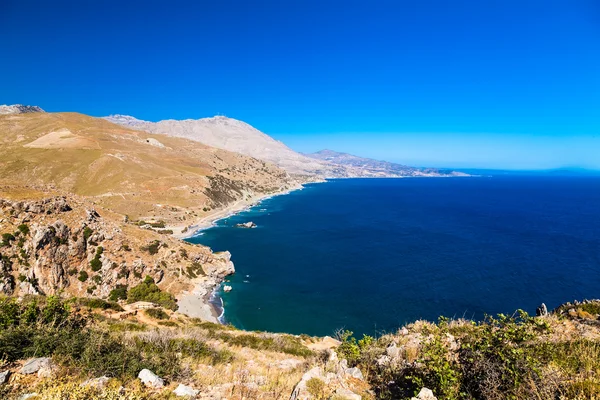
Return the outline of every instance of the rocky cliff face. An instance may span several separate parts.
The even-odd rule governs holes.
[[[194,285],[205,281],[212,285],[225,275],[233,273],[234,269],[228,253],[213,254],[207,247],[193,245],[124,222],[118,223],[107,211],[105,219],[102,211],[97,212],[92,205],[81,199],[61,196],[29,201],[12,201],[0,198],[0,230],[3,235],[0,247],[0,293],[7,295],[68,293],[78,296],[106,297],[118,285],[134,286],[142,281],[144,277],[151,276],[157,284],[175,294],[191,289]]]

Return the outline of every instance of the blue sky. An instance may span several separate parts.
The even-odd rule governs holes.
[[[538,1],[438,1],[424,0],[402,1],[175,1],[50,1],[0,0],[0,103],[38,104],[48,111],[76,111],[97,116],[120,113],[148,120],[198,118],[220,114],[246,121],[299,151],[314,151],[326,148],[416,165],[494,168],[547,168],[574,166],[600,169],[600,2],[592,0]]]

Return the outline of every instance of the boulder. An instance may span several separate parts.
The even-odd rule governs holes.
[[[546,303],[542,303],[536,310],[536,316],[540,317],[547,316],[548,314],[547,306],[544,304]]]
[[[342,388],[338,388],[335,392],[336,398],[341,398],[347,400],[361,400],[362,398],[363,397],[355,393],[348,389]]]
[[[39,371],[43,368],[51,368],[52,364],[51,359],[46,357],[41,358],[34,358],[27,361],[25,363],[18,373],[23,374],[31,374],[35,373]]]
[[[157,389],[164,387],[164,380],[156,375],[151,371],[147,369],[142,369],[138,375],[138,377],[146,387]]]
[[[345,374],[352,377],[360,380],[364,380],[364,377],[361,371],[356,367],[352,367],[354,368],[348,368],[345,370]]]
[[[193,397],[197,395],[200,391],[196,390],[191,387],[181,384],[178,385],[178,386],[173,392],[176,396],[181,397]]]
[[[426,388],[422,388],[418,394],[417,397],[414,397],[410,400],[437,400],[433,393],[430,389]]]
[[[10,375],[10,371],[6,370],[8,371],[0,372],[0,385],[4,384],[8,382],[8,379]]]
[[[254,222],[250,221],[249,222],[241,223],[236,224],[236,227],[243,228],[247,228],[251,229],[252,228],[256,228],[257,226]]]

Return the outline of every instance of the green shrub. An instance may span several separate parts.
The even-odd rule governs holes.
[[[17,228],[23,235],[25,235],[29,234],[30,230],[28,226],[29,225],[24,224],[20,224]]]
[[[85,226],[83,230],[84,240],[87,242],[93,233],[93,230],[87,226]]]
[[[110,294],[109,295],[109,300],[112,301],[125,300],[127,297],[127,285],[123,285],[117,284],[115,288],[111,290]]]
[[[133,303],[139,301],[145,301],[154,303],[166,308],[174,311],[177,310],[177,303],[173,295],[166,292],[162,292],[151,277],[147,276],[143,282],[129,290],[127,296],[127,303]]]
[[[90,261],[90,266],[92,270],[92,271],[96,272],[100,270],[102,266],[102,262],[97,258],[95,258]]]
[[[88,273],[85,270],[81,270],[79,273],[78,280],[82,282],[83,282],[87,281],[88,277]]]
[[[150,308],[152,309],[147,309],[143,312],[147,315],[152,318],[161,320],[165,320],[169,319],[169,315],[163,310],[160,308]]]
[[[161,242],[157,241],[159,240],[155,240],[146,246],[142,246],[140,249],[143,251],[147,251],[150,255],[154,255],[158,253],[158,249],[160,248]]]
[[[98,298],[79,298],[76,303],[81,306],[88,307],[93,309],[97,309],[106,310],[110,309],[119,312],[124,310],[119,304],[114,302],[108,301]]]
[[[190,279],[196,278],[199,276],[205,276],[206,274],[201,264],[197,262],[193,262],[191,265],[186,268],[186,274]]]
[[[10,246],[10,243],[16,239],[14,235],[10,233],[5,233],[3,234],[2,235],[2,245],[5,246]]]

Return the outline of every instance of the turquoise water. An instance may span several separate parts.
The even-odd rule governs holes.
[[[361,333],[373,334],[389,331],[419,318],[434,320],[440,315],[481,318],[486,313],[511,312],[520,307],[532,313],[542,301],[552,308],[570,299],[600,298],[600,177],[518,177],[415,179],[348,179],[308,185],[305,189],[267,200],[250,210],[224,220],[190,240],[210,246],[216,251],[230,250],[237,272],[227,280],[234,290],[221,294],[225,308],[225,319],[240,328],[324,335],[342,327]],[[234,228],[235,223],[253,221],[259,226],[255,229]]]

